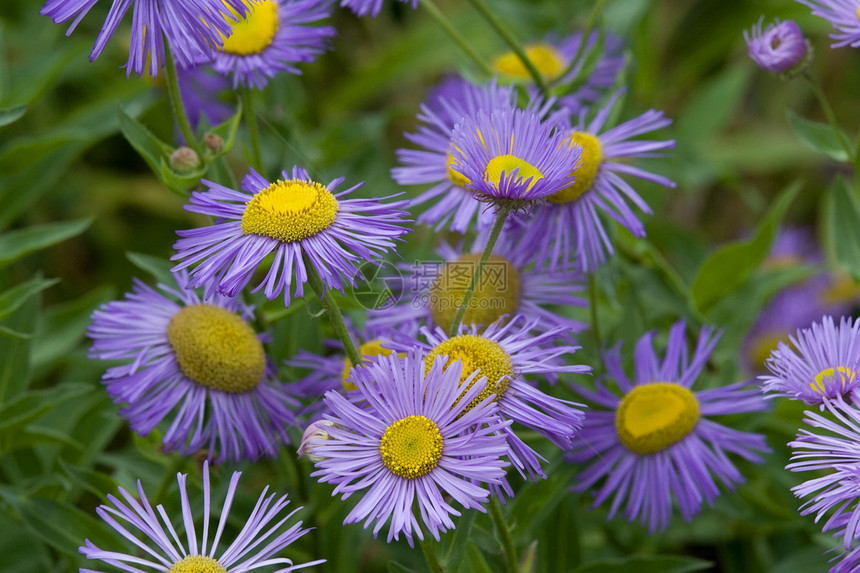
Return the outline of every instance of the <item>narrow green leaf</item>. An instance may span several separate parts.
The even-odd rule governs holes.
[[[45,279],[37,277],[31,280],[0,293],[0,320],[1,320],[16,310],[25,302],[32,297],[49,287],[59,282],[59,279]]]
[[[827,232],[826,243],[836,262],[856,279],[860,281],[860,208],[854,195],[846,182],[840,177],[835,180],[827,205]]]
[[[235,143],[235,139],[243,112],[241,102],[236,109],[236,113],[230,118],[213,128],[208,132],[220,138],[222,142],[222,146],[220,150],[214,153],[207,151],[207,154],[209,162],[225,154],[231,150]]]
[[[170,269],[175,265],[170,261],[146,254],[128,251],[125,256],[130,262],[140,269],[145,271],[152,275],[159,283],[166,284],[172,284],[174,279]]]
[[[158,138],[136,119],[129,115],[123,108],[119,108],[119,122],[121,130],[126,139],[145,161],[156,175],[160,177],[162,161],[165,157],[169,157],[173,150],[172,147]]]
[[[704,560],[687,557],[673,556],[634,556],[629,558],[605,560],[591,563],[576,569],[573,573],[685,573],[704,570],[712,568],[713,563]]]
[[[389,561],[387,565],[387,569],[388,573],[416,573],[413,569],[407,567],[395,561]]]
[[[467,544],[477,512],[473,511],[465,511],[457,524],[452,543],[444,559],[444,570],[449,573],[458,573],[462,566],[464,559]]]
[[[825,154],[838,161],[849,161],[849,156],[841,144],[839,138],[830,125],[808,120],[794,113],[790,109],[786,109],[787,120],[794,131],[801,141],[811,149]]]
[[[28,254],[55,244],[82,233],[92,222],[92,217],[73,221],[52,223],[28,227],[20,230],[11,231],[0,235],[0,268]]]
[[[84,445],[68,436],[63,432],[49,428],[38,426],[29,426],[19,431],[5,434],[0,439],[0,451],[7,453],[11,451],[34,447],[34,446],[47,444],[64,446],[68,446],[80,451],[84,449]]]
[[[800,185],[794,183],[782,193],[765,216],[752,239],[734,242],[720,248],[703,262],[693,282],[691,293],[696,306],[701,313],[705,314],[721,299],[741,286],[755,269],[765,260],[780,223],[788,207],[800,189]]]
[[[751,69],[744,67],[731,67],[711,80],[699,91],[690,98],[690,104],[681,112],[677,124],[678,140],[694,146],[709,141],[712,136],[723,128],[735,116],[735,110],[741,101],[751,74]]]
[[[81,467],[67,463],[62,459],[58,461],[61,468],[74,484],[91,493],[103,500],[106,499],[106,495],[115,493],[119,484],[112,477],[101,472],[97,472]]]
[[[0,338],[0,404],[20,394],[29,384],[32,374],[31,347],[33,343],[30,339],[36,328],[36,323],[39,316],[39,301],[37,297],[32,297],[19,308],[3,320],[2,326],[7,329],[29,335],[21,338],[5,337]]]
[[[82,384],[66,384],[50,389],[26,392],[0,405],[0,435],[17,431],[64,402],[76,396],[89,392],[92,387]]]
[[[0,108],[0,127],[10,124],[18,120],[25,114],[28,108],[26,104],[22,105]]]

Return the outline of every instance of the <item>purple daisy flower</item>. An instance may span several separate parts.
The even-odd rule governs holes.
[[[662,112],[650,110],[636,118],[601,132],[619,94],[617,92],[590,122],[586,123],[584,112],[579,115],[579,123],[567,137],[583,150],[576,171],[576,181],[547,198],[548,202],[537,210],[526,231],[526,240],[537,246],[539,264],[549,260],[551,270],[570,262],[571,251],[575,251],[577,268],[587,272],[594,271],[614,251],[597,211],[603,211],[639,238],[645,235],[644,227],[627,203],[627,199],[646,213],[651,214],[649,206],[621,175],[627,175],[668,187],[675,187],[675,182],[627,163],[627,158],[659,156],[661,151],[675,147],[675,140],[631,140],[633,138],[667,126],[672,123]]]
[[[503,232],[494,247],[493,253],[484,268],[473,298],[463,317],[463,323],[486,326],[505,316],[523,315],[527,321],[543,331],[563,326],[568,332],[578,333],[587,327],[584,323],[556,313],[547,307],[586,306],[586,301],[576,294],[584,289],[584,278],[580,272],[574,269],[551,271],[545,268],[536,268],[529,263],[534,253],[531,245],[515,238],[519,235],[513,232]],[[456,248],[444,243],[435,251],[445,262],[417,262],[403,268],[410,274],[406,284],[410,295],[402,298],[401,303],[386,309],[369,312],[367,326],[379,328],[416,328],[423,323],[432,328],[439,325],[446,332],[450,331],[458,303],[464,295],[486,243],[486,237],[479,237],[473,244],[469,252],[464,253],[462,243]]]
[[[201,299],[196,292],[187,288],[187,275],[179,273],[174,276],[178,287],[158,285],[163,294],[136,280],[132,291],[121,300],[108,303],[93,313],[87,336],[94,340],[89,355],[102,360],[126,360],[126,364],[109,368],[101,380],[115,403],[125,404],[120,411],[135,432],[145,436],[162,421],[172,415],[172,420],[163,438],[164,450],[191,454],[206,447],[208,457],[216,461],[250,459],[277,454],[279,440],[289,444],[288,428],[294,424],[294,411],[301,405],[277,379],[274,366],[261,344],[269,337],[256,334],[248,323],[253,317],[253,309],[240,301],[218,295]]]
[[[825,398],[835,398],[845,395],[857,397],[858,381],[856,375],[860,368],[860,319],[852,322],[851,317],[842,317],[837,327],[831,316],[823,316],[821,323],[813,323],[811,328],[801,329],[789,338],[793,348],[783,342],[779,343],[765,363],[771,374],[759,376],[764,392],[772,392],[774,396],[782,396],[802,400],[807,404],[823,404]]]
[[[597,44],[599,37],[598,31],[592,31],[579,58],[574,61],[582,41],[583,31],[577,31],[561,39],[554,34],[547,35],[543,41],[524,46],[526,55],[547,82],[563,85],[572,81],[580,75],[586,62],[586,56]],[[606,92],[614,86],[620,72],[624,65],[623,44],[616,36],[606,34],[602,52],[590,75],[581,86],[571,93],[559,98],[559,105],[567,108],[571,113],[575,113],[599,100]],[[531,77],[521,60],[511,51],[494,58],[491,66],[503,78],[530,81]]]
[[[812,9],[812,14],[829,21],[836,28],[836,33],[831,33],[830,37],[836,41],[830,46],[835,48],[847,46],[856,47],[860,46],[860,7],[855,0],[796,0]]]
[[[763,70],[778,73],[801,68],[803,63],[807,60],[809,49],[807,42],[797,24],[789,20],[783,21],[777,20],[762,31],[762,24],[764,17],[763,15],[749,32],[745,30],[743,34],[748,47],[748,52],[751,59]]]
[[[480,110],[491,111],[500,107],[513,107],[516,103],[516,96],[512,86],[500,87],[493,81],[479,87],[459,77],[446,80],[430,94],[426,102],[421,104],[418,119],[422,124],[416,133],[404,133],[405,137],[421,149],[397,149],[397,157],[402,166],[393,168],[391,173],[396,182],[402,185],[433,184],[431,188],[417,196],[410,204],[417,205],[436,199],[436,203],[418,217],[417,222],[433,225],[437,231],[448,225],[453,232],[465,233],[476,218],[482,223],[481,215],[485,212],[471,190],[466,188],[468,181],[452,168],[453,158],[450,149],[450,141],[454,127],[465,118],[475,116]]]
[[[206,285],[207,294],[217,291],[228,296],[236,296],[248,283],[259,266],[272,253],[275,259],[265,277],[253,291],[263,290],[270,301],[283,291],[285,305],[289,306],[295,270],[295,296],[302,296],[308,273],[306,265],[310,264],[320,276],[326,289],[334,288],[343,291],[345,282],[354,286],[360,263],[373,260],[394,247],[394,241],[410,230],[405,227],[405,200],[382,204],[379,199],[344,199],[363,182],[335,195],[331,192],[345,179],[341,176],[325,186],[312,181],[304,169],[293,167],[292,177],[284,170],[281,179],[272,184],[252,169],[242,182],[242,191],[236,191],[207,180],[200,181],[208,187],[207,191],[193,193],[186,209],[215,217],[217,222],[213,226],[176,232],[181,237],[174,246],[178,252],[171,259],[184,261],[174,268],[178,270],[197,264],[190,272],[192,288]]]
[[[417,504],[421,521],[434,538],[455,526],[450,516],[461,515],[442,495],[449,496],[464,508],[482,510],[491,493],[480,484],[499,484],[504,476],[506,445],[500,431],[506,424],[496,415],[498,408],[491,395],[478,399],[481,383],[475,383],[467,392],[461,392],[457,383],[460,379],[461,364],[445,368],[442,359],[427,363],[418,353],[412,352],[405,357],[384,356],[367,366],[352,369],[351,379],[358,387],[352,401],[333,391],[326,393],[324,400],[331,413],[325,418],[334,424],[326,428],[327,439],[310,442],[318,470],[311,474],[322,482],[336,484],[332,495],[341,494],[344,500],[355,492],[367,491],[345,519],[345,525],[365,520],[365,528],[374,522],[374,537],[391,518],[387,540],[398,539],[402,532],[411,546],[414,534],[423,540],[423,533],[412,507]],[[478,375],[474,373],[468,380],[474,382]]]
[[[275,556],[281,551],[310,530],[301,528],[302,522],[298,522],[285,529],[281,528],[301,507],[278,518],[289,503],[286,494],[276,500],[276,494],[267,495],[268,485],[262,492],[253,510],[236,536],[226,549],[218,553],[241,473],[237,470],[232,475],[215,532],[209,543],[211,491],[208,462],[203,463],[203,526],[202,539],[198,540],[186,484],[187,474],[177,473],[181,501],[182,523],[178,531],[162,505],[152,508],[139,479],[136,495],[119,486],[120,499],[113,495],[106,495],[111,505],[101,505],[95,510],[103,520],[137,548],[132,554],[100,549],[87,539],[79,550],[87,559],[96,559],[126,572],[141,573],[140,565],[161,573],[188,573],[204,571],[215,573],[238,573],[280,566],[279,572],[293,571],[324,563],[324,559],[295,565],[290,558]],[[180,540],[183,530],[188,542],[185,546]],[[81,573],[100,573],[94,570],[81,568]],[[278,534],[259,548],[273,534]]]
[[[298,75],[302,72],[294,65],[301,62],[311,62],[328,47],[329,40],[337,34],[332,26],[315,26],[311,25],[331,16],[333,0],[263,0],[255,3],[245,0],[248,5],[248,11],[246,17],[236,16],[240,19],[232,28],[232,33],[224,40],[223,47],[215,54],[212,65],[215,70],[224,74],[232,74],[234,90],[240,86],[252,86],[262,90],[270,78],[283,71]]]
[[[540,110],[501,107],[490,111],[481,109],[474,115],[465,117],[453,130],[451,138],[451,169],[465,181],[465,187],[472,190],[479,200],[492,202],[497,201],[529,202],[549,196],[573,185],[582,148],[573,144],[560,124],[554,120],[542,121]]]
[[[351,9],[357,16],[364,16],[368,14],[375,18],[378,15],[384,0],[340,0],[340,6]],[[417,7],[419,0],[399,0],[404,3],[411,2],[413,10]]]
[[[582,405],[550,396],[525,380],[524,375],[539,374],[554,383],[559,373],[590,373],[591,367],[583,365],[567,365],[561,358],[575,352],[580,347],[568,345],[551,345],[567,334],[565,328],[550,329],[538,335],[532,334],[538,329],[534,321],[528,322],[519,314],[508,321],[498,321],[481,330],[474,326],[460,325],[458,336],[450,337],[439,327],[432,330],[423,326],[420,331],[427,343],[403,337],[392,342],[391,347],[397,350],[407,351],[417,348],[425,354],[428,367],[438,355],[446,356],[448,366],[458,360],[463,364],[460,386],[465,386],[472,390],[472,386],[481,384],[481,392],[474,401],[495,394],[501,417],[513,421],[539,433],[565,451],[572,447],[572,439],[581,426],[584,416]],[[527,473],[534,479],[546,477],[539,462],[544,459],[521,440],[509,426],[501,430],[509,445],[508,457],[521,475]],[[471,375],[478,371],[487,379],[474,384]],[[511,490],[504,481],[504,489],[510,496]]]
[[[165,59],[165,40],[167,42],[179,68],[190,67],[203,60],[211,57],[215,49],[222,45],[224,37],[230,33],[231,27],[228,15],[224,13],[225,6],[235,14],[244,14],[247,5],[241,0],[113,0],[103,27],[90,54],[90,61],[94,61],[101,53],[127,11],[133,6],[132,27],[129,58],[126,67],[128,76],[132,71],[141,76],[148,62],[148,71],[152,78],[156,76]],[[49,17],[57,24],[73,20],[66,34],[71,33],[84,16],[97,4],[99,0],[47,0],[39,13]]]
[[[610,519],[624,506],[624,513],[629,521],[637,520],[652,533],[667,528],[671,517],[673,496],[683,518],[688,521],[700,511],[703,501],[711,505],[719,494],[717,479],[730,489],[744,480],[726,454],[733,453],[752,462],[763,461],[756,453],[769,451],[763,435],[737,431],[717,423],[706,416],[762,411],[767,405],[750,381],[695,392],[691,390],[719,337],[703,327],[691,360],[685,338],[684,321],[675,324],[670,331],[665,357],[661,363],[652,346],[655,333],[648,333],[639,340],[634,353],[635,380],[631,381],[623,371],[620,344],[602,355],[609,377],[614,379],[623,396],[619,396],[598,381],[595,391],[575,387],[580,394],[610,411],[590,411],[574,450],[567,458],[571,462],[589,464],[578,476],[574,489],[580,491],[596,488],[595,508],[611,497]],[[602,478],[603,485],[595,487]]]

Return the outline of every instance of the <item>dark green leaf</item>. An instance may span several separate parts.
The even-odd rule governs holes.
[[[470,534],[477,512],[472,511],[468,511],[463,513],[456,527],[453,540],[444,561],[444,571],[451,573],[458,573],[463,563],[467,544]]]
[[[860,210],[855,195],[846,182],[840,177],[834,182],[827,208],[827,215],[828,223],[825,227],[827,231],[826,243],[836,262],[856,279],[860,281]]]
[[[17,395],[27,387],[30,381],[32,373],[32,368],[30,352],[32,342],[26,337],[19,338],[3,337],[0,340],[0,403]],[[31,334],[35,331],[37,319],[39,314],[39,298],[33,297],[28,300],[17,310],[3,320],[2,327],[26,334]]]
[[[32,297],[49,287],[59,282],[59,279],[43,279],[38,277],[0,293],[0,320],[1,320],[16,310],[25,302]]]
[[[28,254],[55,244],[82,233],[92,222],[91,218],[72,221],[53,223],[28,227],[20,230],[11,231],[0,235],[0,268]]]
[[[237,107],[234,115],[224,122],[213,128],[208,132],[220,138],[222,142],[222,146],[220,151],[213,153],[207,149],[207,158],[209,162],[225,154],[231,150],[235,142],[235,139],[242,115],[242,107],[240,103]]]
[[[110,476],[103,473],[89,470],[85,468],[69,464],[62,460],[58,460],[61,468],[74,484],[86,490],[104,500],[107,494],[112,494],[116,492],[119,484]]]
[[[393,561],[389,561],[387,565],[387,569],[388,573],[415,573],[414,570],[407,567],[397,562]]]
[[[170,269],[175,265],[170,261],[146,254],[129,251],[125,253],[129,261],[139,268],[149,273],[156,279],[158,283],[171,285],[174,281],[173,276]]]
[[[786,115],[789,123],[794,131],[803,143],[813,150],[823,153],[838,161],[849,161],[849,155],[842,145],[838,136],[830,125],[808,120],[794,113],[790,109],[786,109]]]
[[[751,69],[744,67],[730,67],[707,83],[700,91],[692,96],[690,104],[682,111],[677,124],[679,147],[682,142],[687,145],[699,145],[710,140],[712,136],[722,129],[735,115],[735,110],[740,103],[750,76]]]
[[[0,435],[17,431],[38,418],[51,409],[76,396],[89,392],[92,388],[88,385],[76,384],[64,384],[51,389],[26,392],[0,405]]]
[[[699,311],[705,314],[722,298],[739,287],[766,258],[780,223],[788,207],[801,187],[795,183],[784,191],[765,216],[752,239],[745,241],[738,241],[722,247],[705,260],[694,279],[691,292],[694,301]]]
[[[10,124],[18,120],[26,113],[28,106],[24,104],[22,105],[14,106],[10,107],[0,108],[0,127]]]
[[[84,446],[79,442],[71,438],[63,432],[49,428],[37,426],[29,426],[19,431],[5,434],[0,438],[0,448],[4,453],[40,445],[50,444],[55,445],[68,446],[78,450],[83,450]]]
[[[616,559],[594,562],[576,569],[574,573],[683,573],[706,570],[712,568],[712,562],[688,557],[672,556],[634,556],[623,559]]]
[[[129,115],[124,109],[119,108],[119,122],[121,130],[126,139],[145,161],[156,175],[160,177],[162,163],[165,158],[169,157],[173,150],[172,147],[158,138],[136,119]]]

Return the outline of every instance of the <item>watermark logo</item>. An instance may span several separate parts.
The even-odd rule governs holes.
[[[359,305],[368,310],[384,310],[395,306],[400,299],[404,291],[404,281],[401,271],[394,265],[386,261],[382,261],[378,264],[366,262],[359,267],[360,277],[354,290],[354,297]]]

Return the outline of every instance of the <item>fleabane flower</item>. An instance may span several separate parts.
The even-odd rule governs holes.
[[[836,41],[830,46],[835,48],[847,46],[860,47],[860,5],[854,0],[796,0],[812,9],[812,14],[827,20],[832,24],[836,31],[829,36]]]
[[[375,18],[381,9],[384,0],[340,0],[340,6],[348,8],[358,16],[364,16],[370,14],[371,17]],[[413,9],[417,7],[419,0],[399,0],[404,3],[410,2]]]
[[[392,169],[392,178],[401,185],[433,184],[431,188],[411,200],[410,205],[419,205],[436,199],[435,203],[418,216],[417,222],[432,225],[437,231],[446,226],[457,233],[465,233],[476,219],[478,225],[487,223],[481,217],[483,207],[471,190],[466,188],[468,181],[452,167],[454,159],[450,149],[450,141],[454,127],[466,118],[474,116],[481,110],[488,112],[500,107],[513,107],[516,103],[516,96],[512,86],[500,86],[494,81],[478,86],[458,77],[447,80],[431,92],[426,101],[421,104],[417,119],[422,123],[415,133],[404,133],[405,137],[419,149],[397,149],[397,157],[401,165]]]
[[[528,204],[558,192],[573,184],[580,158],[580,146],[571,143],[564,130],[555,120],[543,121],[539,112],[533,109],[501,107],[490,111],[480,110],[473,116],[466,117],[453,129],[450,151],[453,158],[449,166],[462,180],[466,188],[472,190],[480,201],[511,203],[518,206]]]
[[[413,535],[424,540],[421,523],[438,541],[440,532],[455,528],[451,517],[461,513],[451,505],[451,499],[464,508],[482,510],[490,492],[482,484],[499,484],[504,475],[506,444],[500,433],[505,424],[497,415],[498,408],[491,396],[479,398],[478,373],[468,379],[477,383],[465,393],[459,387],[461,364],[445,368],[441,359],[427,363],[419,353],[412,352],[402,358],[395,355],[383,356],[369,365],[353,369],[350,379],[358,388],[349,399],[334,391],[327,392],[324,399],[330,413],[324,418],[333,424],[325,428],[327,439],[308,441],[318,468],[312,475],[322,482],[335,484],[333,495],[341,494],[344,499],[363,491],[362,498],[345,518],[345,525],[365,520],[365,529],[372,524],[374,537],[390,521],[387,540],[398,539],[401,533],[413,545]]]
[[[572,81],[582,74],[590,51],[601,48],[601,53],[591,72],[573,92],[560,97],[558,104],[575,113],[599,100],[607,91],[613,87],[624,64],[623,45],[620,39],[610,34],[605,35],[603,47],[597,47],[599,36],[598,31],[592,31],[583,46],[583,31],[576,31],[562,38],[550,33],[543,40],[525,45],[524,51],[545,82],[563,85]],[[515,52],[507,52],[496,57],[490,64],[501,80],[507,78],[523,81],[532,81],[532,76]],[[580,53],[579,49],[582,44],[584,49]]]
[[[650,172],[629,163],[629,158],[658,156],[663,150],[674,148],[675,140],[637,140],[633,138],[667,126],[672,123],[662,112],[650,110],[635,118],[608,129],[604,128],[618,95],[617,94],[587,122],[585,112],[580,113],[577,125],[568,132],[565,146],[572,145],[581,150],[581,157],[577,165],[575,182],[549,195],[545,205],[537,209],[526,230],[526,240],[537,246],[539,263],[548,262],[551,269],[567,265],[573,252],[576,267],[587,272],[592,272],[614,252],[598,213],[602,212],[618,222],[638,238],[645,235],[644,226],[629,205],[628,200],[644,212],[650,214],[650,207],[622,176],[629,176],[672,188],[676,184],[667,178]]]
[[[456,336],[449,336],[439,326],[432,330],[424,326],[419,330],[426,342],[405,337],[394,340],[390,346],[404,352],[416,347],[423,352],[428,366],[439,356],[447,356],[446,365],[463,363],[459,386],[470,390],[479,385],[480,392],[473,403],[493,394],[498,403],[500,415],[539,433],[564,450],[572,448],[572,439],[582,425],[584,416],[582,405],[549,395],[525,379],[525,375],[540,375],[554,383],[559,373],[590,373],[590,366],[566,364],[562,358],[572,354],[580,347],[567,344],[554,344],[565,336],[566,328],[554,328],[537,335],[535,321],[528,322],[520,314],[508,320],[500,320],[484,328],[461,325]],[[533,479],[546,476],[541,467],[542,457],[523,441],[510,426],[501,430],[508,443],[508,457],[521,475],[529,474]],[[497,493],[512,494],[506,481]],[[479,372],[480,379],[471,377],[474,372]]]
[[[522,315],[526,321],[543,330],[562,327],[572,333],[581,332],[587,325],[555,311],[554,307],[586,306],[586,301],[576,293],[584,290],[584,275],[575,269],[551,270],[531,264],[534,253],[533,246],[519,239],[519,234],[513,231],[502,233],[482,271],[481,277],[461,321],[467,325],[486,326],[506,316]],[[416,261],[409,266],[403,265],[409,274],[404,286],[409,289],[398,304],[386,309],[370,311],[366,325],[378,328],[402,328],[422,324],[450,331],[458,308],[470,283],[486,243],[486,237],[479,236],[467,252],[461,244],[456,247],[444,243],[435,251],[444,261]]]
[[[203,507],[202,538],[198,539],[187,486],[187,474],[177,473],[181,504],[181,527],[174,527],[175,521],[160,504],[153,509],[138,479],[136,495],[122,488],[118,488],[121,498],[108,494],[109,505],[100,505],[95,511],[105,522],[138,548],[130,553],[101,549],[87,539],[79,550],[88,559],[98,560],[120,570],[134,573],[142,571],[139,567],[163,573],[243,573],[249,571],[272,571],[274,566],[279,566],[278,572],[293,571],[320,564],[326,560],[295,564],[291,558],[276,556],[292,543],[310,530],[301,528],[301,521],[287,527],[283,526],[301,507],[288,513],[284,511],[289,502],[286,494],[276,499],[277,494],[267,495],[268,485],[262,492],[254,508],[238,532],[222,551],[218,546],[228,542],[224,532],[232,529],[226,525],[241,473],[233,472],[216,526],[211,528],[211,489],[208,462],[203,463]],[[80,573],[100,573],[94,570],[82,568]],[[188,542],[184,545],[179,538],[185,538]]]
[[[696,391],[691,390],[719,337],[706,327],[701,330],[692,358],[688,354],[684,322],[678,322],[671,329],[664,358],[660,360],[652,346],[655,333],[648,333],[639,340],[634,351],[635,377],[629,380],[622,367],[620,345],[603,354],[608,377],[614,380],[621,396],[598,381],[596,391],[574,388],[591,402],[607,409],[590,411],[568,461],[587,465],[575,479],[575,491],[595,490],[595,507],[611,499],[610,518],[621,510],[630,522],[637,520],[652,533],[666,528],[670,522],[674,498],[682,517],[688,521],[700,511],[703,501],[711,505],[719,494],[718,481],[731,490],[744,479],[726,454],[733,453],[752,462],[762,462],[757,452],[768,452],[764,436],[735,430],[711,420],[708,416],[763,411],[767,405],[750,382],[740,382],[723,387]]]
[[[274,259],[266,275],[253,292],[263,289],[270,301],[283,292],[285,306],[289,306],[292,285],[296,296],[302,296],[310,265],[320,277],[325,288],[343,290],[345,283],[355,286],[359,264],[381,256],[394,246],[397,239],[407,232],[403,200],[383,204],[379,199],[346,199],[360,184],[337,194],[332,192],[344,179],[339,177],[326,186],[311,180],[304,169],[294,167],[291,174],[282,171],[283,178],[271,183],[252,169],[243,179],[241,192],[210,181],[200,180],[208,189],[203,192],[194,192],[186,209],[215,217],[216,223],[207,227],[176,232],[181,237],[174,245],[177,251],[172,260],[183,260],[174,269],[190,268],[191,287],[207,286],[207,293],[217,292],[235,297],[250,281],[254,273],[268,255],[273,254]]]
[[[212,56],[214,50],[222,45],[224,36],[229,34],[233,15],[245,14],[246,6],[242,0],[113,0],[105,21],[90,55],[90,61],[94,61],[101,53],[127,11],[133,7],[131,38],[129,58],[126,67],[127,76],[133,72],[140,75],[147,71],[154,78],[165,61],[165,42],[167,42],[178,66],[183,68],[192,66]],[[66,34],[71,33],[84,16],[97,4],[99,0],[47,0],[39,13],[49,17],[57,24],[73,20]]]
[[[115,403],[123,404],[119,414],[128,420],[133,431],[145,436],[166,418],[171,420],[163,438],[163,449],[190,455],[206,447],[208,458],[216,461],[250,459],[277,455],[279,441],[289,443],[288,428],[294,424],[295,412],[300,404],[276,378],[275,369],[262,344],[268,337],[256,334],[248,321],[253,318],[252,307],[245,306],[238,300],[218,295],[202,298],[193,290],[187,289],[187,275],[178,272],[175,277],[177,287],[159,284],[160,292],[136,280],[133,289],[121,300],[109,302],[93,313],[87,335],[93,340],[90,356],[104,360],[125,360],[125,364],[109,368],[101,380]]]
[[[852,321],[851,317],[842,317],[837,327],[832,317],[824,316],[820,322],[813,323],[811,328],[800,329],[790,337],[791,347],[781,341],[765,363],[771,374],[759,376],[763,391],[804,401],[807,405],[823,404],[825,398],[835,398],[845,395],[852,397],[856,396],[859,381],[856,374],[860,371],[860,319]]]
[[[331,15],[333,0],[243,0],[247,7],[246,15],[233,14],[238,20],[232,27],[231,33],[224,39],[223,45],[214,55],[213,68],[220,73],[232,75],[234,89],[243,86],[254,87],[261,90],[267,85],[268,79],[280,72],[302,74],[295,64],[312,61],[327,48],[330,39],[337,34],[332,26],[314,26]]]
[[[807,61],[810,48],[799,27],[795,22],[789,20],[781,21],[777,18],[774,23],[762,30],[763,15],[749,32],[745,30],[743,34],[747,45],[750,58],[763,70],[778,73],[793,71],[799,71]]]

